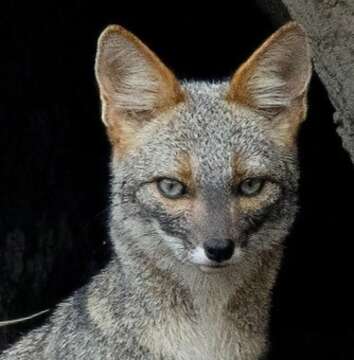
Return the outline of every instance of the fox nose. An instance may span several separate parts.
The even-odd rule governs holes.
[[[213,239],[206,241],[204,244],[204,249],[207,257],[211,260],[218,262],[222,262],[230,259],[233,255],[235,246],[234,242],[230,239],[224,239],[220,240]]]

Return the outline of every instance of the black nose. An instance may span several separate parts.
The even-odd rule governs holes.
[[[224,239],[220,240],[212,239],[205,242],[204,245],[205,252],[208,258],[211,260],[218,262],[222,262],[230,259],[233,255],[235,246],[234,242],[230,239]]]

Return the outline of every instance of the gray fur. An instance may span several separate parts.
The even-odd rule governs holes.
[[[115,254],[107,267],[86,286],[80,289],[57,307],[47,324],[33,331],[0,356],[0,360],[113,359],[128,360],[257,360],[267,351],[267,331],[271,292],[281,260],[282,244],[293,222],[297,208],[297,190],[298,172],[296,147],[281,143],[276,120],[271,120],[262,113],[243,105],[226,101],[229,83],[185,82],[181,85],[186,96],[185,101],[147,121],[136,135],[137,147],[125,155],[112,157],[111,209],[110,228]],[[192,164],[193,181],[198,192],[197,207],[187,206],[175,212],[163,203],[156,193],[154,179],[161,176],[173,176],[177,173],[180,154],[187,154]],[[237,253],[226,268],[208,273],[190,261],[191,251],[207,239],[230,237],[236,242]],[[246,211],[233,204],[237,201],[231,187],[244,175],[235,178],[233,164],[235,153],[249,176],[263,176],[269,178],[258,205]],[[234,206],[238,216],[230,211]]]

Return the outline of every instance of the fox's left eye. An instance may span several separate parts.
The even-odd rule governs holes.
[[[265,180],[260,178],[250,178],[241,182],[238,188],[239,192],[242,196],[255,196],[259,194],[264,186]]]
[[[176,180],[168,178],[162,178],[157,181],[157,185],[158,189],[162,195],[168,198],[173,199],[177,199],[185,195],[186,191],[186,186],[182,183]]]

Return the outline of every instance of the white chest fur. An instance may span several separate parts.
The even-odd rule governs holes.
[[[210,277],[200,276],[198,272],[193,278],[193,272],[189,274],[187,289],[191,292],[184,296],[188,306],[172,306],[166,301],[165,305],[157,312],[159,316],[150,322],[143,337],[143,343],[158,360],[258,360],[266,347],[265,328],[267,314],[266,297],[255,297],[254,293],[243,289],[243,282],[244,276],[235,276],[231,273],[214,274]]]
[[[238,334],[230,330],[234,328],[223,319],[218,319],[214,316],[206,318],[203,316],[196,321],[183,317],[178,317],[162,320],[155,324],[154,328],[150,328],[150,333],[146,339],[148,348],[155,354],[158,359],[160,355],[164,359],[187,360],[233,360],[240,359],[239,352],[239,341]]]

